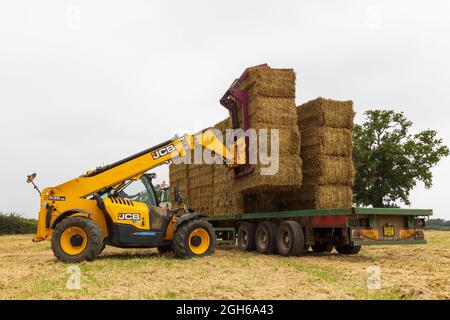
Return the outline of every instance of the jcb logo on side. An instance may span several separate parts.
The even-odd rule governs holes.
[[[170,145],[163,147],[160,149],[152,153],[152,156],[154,160],[155,160],[171,153],[177,150],[175,148],[171,143]]]
[[[140,214],[126,213],[120,213],[118,216],[118,220],[121,220],[134,221],[132,222],[141,220],[140,219]]]

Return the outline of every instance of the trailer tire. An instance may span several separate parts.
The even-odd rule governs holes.
[[[181,258],[183,259],[210,255],[214,253],[216,240],[215,232],[211,224],[205,220],[197,218],[182,223],[176,230],[172,243],[172,247],[177,258]]]
[[[337,245],[335,246],[336,250],[339,254],[343,254],[348,255],[357,254],[360,252],[361,246],[355,246],[347,244],[345,245]]]
[[[254,223],[247,222],[243,222],[239,227],[238,229],[237,236],[237,242],[238,246],[241,251],[253,251],[256,249],[255,238],[256,227]]]
[[[255,236],[255,241],[256,249],[259,253],[266,254],[270,254],[275,253],[277,249],[276,242],[277,227],[275,223],[271,222],[262,222],[257,225]]]
[[[300,224],[294,221],[284,221],[278,226],[276,238],[277,249],[279,254],[283,256],[297,256],[301,254],[304,248],[304,234]]]
[[[96,222],[88,218],[82,217],[68,217],[59,222],[56,227],[51,239],[51,245],[55,257],[64,262],[71,263],[76,263],[87,260],[87,261],[91,261],[97,258],[101,251],[104,244],[104,239],[102,231]]]
[[[323,243],[318,243],[311,246],[313,251],[313,252],[318,253],[328,252],[329,253],[332,251],[334,246],[333,243],[327,242]]]

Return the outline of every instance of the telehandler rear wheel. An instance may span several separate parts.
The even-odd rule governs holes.
[[[97,223],[90,219],[82,217],[69,217],[60,222],[56,227],[51,239],[51,243],[54,254],[59,260],[70,263],[77,263],[85,260],[92,261],[99,255],[103,247],[104,238],[101,230]]]
[[[179,226],[175,233],[172,246],[176,257],[181,258],[188,258],[211,255],[214,252],[216,239],[214,230],[211,224],[205,220],[199,219],[195,219],[186,222]]]

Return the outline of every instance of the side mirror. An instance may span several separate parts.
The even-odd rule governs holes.
[[[39,194],[40,196],[41,194],[41,192],[34,182],[34,180],[36,177],[36,173],[34,173],[32,174],[27,176],[27,181],[25,182],[30,183],[32,184],[34,188]]]
[[[178,185],[175,185],[174,188],[174,195],[175,199],[174,200],[179,204],[181,204],[183,200],[182,197],[181,193],[178,188]]]
[[[36,177],[36,173],[34,173],[32,174],[27,176],[27,181],[25,182],[29,183],[33,182]]]

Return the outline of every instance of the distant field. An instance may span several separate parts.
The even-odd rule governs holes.
[[[301,257],[264,256],[254,253],[242,253],[234,247],[221,247],[211,257],[189,260],[175,260],[171,254],[160,255],[154,250],[125,250],[107,247],[98,261],[81,263],[81,290],[66,290],[68,265],[57,261],[53,256],[49,242],[31,243],[31,235],[9,236],[0,236],[0,299],[229,299],[450,299],[450,232],[428,231],[426,235],[429,241],[429,245],[364,247],[357,256],[341,256],[336,253],[317,255],[311,253]],[[381,289],[368,291],[366,283],[369,274],[366,267],[377,265],[381,268]]]

